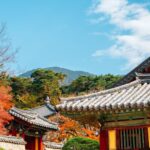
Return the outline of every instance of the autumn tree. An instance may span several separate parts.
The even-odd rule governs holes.
[[[13,119],[12,117],[8,112],[8,111],[12,106],[12,101],[11,103],[12,96],[10,94],[11,88],[7,86],[4,86],[0,84],[0,134],[5,134],[6,132],[5,125],[9,123],[9,121]]]
[[[8,74],[7,76],[6,72],[2,72],[3,67],[14,58],[14,53],[11,53],[11,45],[5,33],[6,26],[5,25],[1,25],[0,28],[0,134],[6,134],[7,132],[5,125],[8,124],[11,119],[13,119],[11,115],[8,112],[8,111],[12,106],[12,101],[11,103],[12,97],[10,93],[11,89],[8,84]]]
[[[9,63],[13,61],[14,61],[15,55],[17,51],[15,49],[15,52],[12,48],[11,42],[10,41],[7,35],[6,34],[6,26],[5,24],[1,24],[0,27],[0,69],[4,68],[4,66],[5,66]]]
[[[78,122],[72,119],[59,114],[56,114],[58,115],[49,118],[50,120],[58,123],[59,127],[59,131],[54,131],[56,132],[50,131],[48,135],[49,135],[48,138],[50,141],[57,142],[61,142],[67,140],[71,138],[80,136],[81,137],[89,137],[87,138],[93,139],[97,141],[99,141],[99,137],[97,133],[96,135],[96,132],[98,128],[95,127],[91,128],[86,128],[86,127],[82,125]]]

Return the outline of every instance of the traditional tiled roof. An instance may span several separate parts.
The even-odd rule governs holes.
[[[137,73],[136,71],[135,75],[136,73],[136,79],[150,79],[150,73],[144,73],[146,74],[142,73]]]
[[[30,124],[32,124],[36,126],[42,127],[48,129],[52,129],[57,130],[58,128],[56,123],[52,122],[51,122],[47,119],[41,116],[35,112],[33,112],[30,110],[22,110],[14,107],[9,110],[10,114],[20,119],[29,123]]]
[[[0,142],[11,143],[23,145],[27,144],[26,143],[23,138],[12,136],[0,136]]]
[[[64,144],[60,144],[52,142],[44,142],[44,145],[48,148],[58,149],[62,149],[63,145]]]
[[[104,110],[119,109],[134,108],[145,107],[150,106],[150,80],[148,79],[146,80],[137,80],[127,84],[123,85],[119,87],[114,88],[107,90],[101,91],[97,93],[81,96],[70,98],[62,99],[63,102],[55,107],[58,108],[56,109],[63,111],[94,111]]]
[[[36,112],[37,113],[41,116],[46,117],[48,117],[52,115],[56,114],[56,110],[55,109],[51,104],[47,103],[43,105],[35,108],[31,109],[32,112]]]
[[[139,65],[136,67],[121,79],[116,83],[112,86],[114,87],[119,86],[125,84],[126,84],[134,80],[135,80],[136,74],[135,75],[136,72],[140,73],[144,73],[145,69],[148,69],[146,68],[150,67],[150,57],[149,57]]]

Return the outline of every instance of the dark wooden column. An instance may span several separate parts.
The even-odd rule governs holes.
[[[100,150],[108,150],[108,131],[106,130],[101,130],[100,133]]]

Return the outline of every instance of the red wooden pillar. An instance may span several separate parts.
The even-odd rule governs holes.
[[[108,131],[106,130],[101,130],[100,133],[100,150],[108,150]]]
[[[16,130],[13,130],[9,132],[9,135],[14,136],[18,135],[17,134]]]
[[[25,141],[25,133],[23,132],[21,136]]]
[[[44,150],[44,145],[43,144],[42,137],[40,137],[40,138],[39,142],[40,140],[39,145],[39,150]]]

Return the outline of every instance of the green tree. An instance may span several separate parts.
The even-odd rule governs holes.
[[[10,85],[12,88],[12,92],[14,96],[14,102],[17,107],[24,108],[31,108],[37,106],[38,106],[44,103],[44,100],[48,95],[51,99],[51,103],[55,105],[56,104],[59,102],[59,98],[61,94],[60,86],[63,79],[66,76],[60,73],[56,73],[49,70],[39,69],[32,73],[31,78],[16,77],[12,77],[8,80],[10,80]]]
[[[121,79],[121,76],[109,74],[105,74],[107,75],[93,76],[81,76],[75,80],[69,85],[61,87],[62,91],[63,94],[66,95],[70,94],[70,95],[74,94],[76,95],[84,93],[96,92],[101,90],[109,88],[116,82],[120,79]]]
[[[31,78],[27,78],[17,77],[12,77],[10,78],[11,82],[12,92],[15,93],[13,94],[17,96],[18,95],[23,95],[28,93],[31,92],[31,88],[32,82]]]
[[[5,86],[9,86],[10,84],[10,78],[8,74],[6,73],[8,72],[3,71],[1,72],[0,73],[0,84]]]
[[[36,99],[37,97],[32,95],[31,88],[32,82],[31,78],[14,77],[13,77],[10,77],[10,85],[12,89],[13,96],[13,100],[15,104],[15,106],[22,108],[30,108],[39,104],[37,102]]]
[[[90,138],[75,137],[77,138],[73,138],[68,141],[63,147],[62,150],[99,150],[99,143],[97,141],[89,139]]]
[[[55,105],[59,103],[59,98],[61,94],[60,86],[65,76],[61,73],[56,73],[50,70],[40,69],[37,70],[33,73],[32,73],[31,77],[33,81],[32,84],[32,92],[37,95],[38,95],[39,99],[43,101],[46,97],[47,96],[49,96],[51,98],[51,102],[54,106]]]

